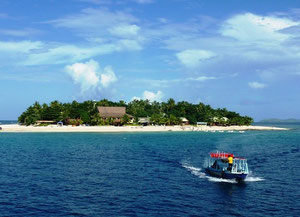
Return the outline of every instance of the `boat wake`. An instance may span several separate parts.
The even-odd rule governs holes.
[[[234,180],[225,179],[214,177],[212,177],[206,174],[202,168],[195,167],[186,162],[182,162],[181,164],[183,168],[184,168],[192,174],[200,178],[210,180],[208,181],[215,182],[220,182],[237,184],[238,183]],[[263,181],[266,180],[260,177],[256,177],[254,176],[250,173],[244,181],[247,182],[254,182]]]

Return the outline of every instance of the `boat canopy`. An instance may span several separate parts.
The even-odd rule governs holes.
[[[234,157],[236,159],[246,159],[244,158],[234,156],[234,154],[225,152],[212,152],[211,154],[210,152],[210,157],[213,158],[226,159],[230,156]]]
[[[234,155],[230,153],[220,152],[213,152],[215,153],[210,153],[210,157],[213,158],[228,158],[230,156],[234,156]]]
[[[210,157],[208,162],[208,166],[222,171],[227,171],[228,169],[228,165],[227,158],[230,156],[234,156],[233,154],[224,152],[213,152],[215,153],[210,153]],[[248,169],[247,159],[243,158],[235,157],[233,159],[233,163],[230,174],[231,172],[232,174],[237,173],[244,173],[248,174],[249,170]]]

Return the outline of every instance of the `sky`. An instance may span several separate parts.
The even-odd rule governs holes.
[[[20,1],[0,0],[0,120],[15,120],[29,106],[35,102],[48,103],[55,100],[65,102],[108,99],[114,101],[122,100],[129,102],[135,99],[147,99],[151,101],[165,101],[171,98],[180,101],[209,104],[214,108],[225,108],[252,117],[257,121],[268,118],[300,118],[300,2],[293,0],[146,0],[25,0]]]

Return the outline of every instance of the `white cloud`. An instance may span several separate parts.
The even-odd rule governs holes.
[[[218,79],[215,77],[201,76],[193,78],[182,79],[184,80],[182,81],[196,81],[205,82],[203,81]]]
[[[162,101],[163,95],[164,94],[160,91],[155,92],[157,93],[151,92],[146,90],[146,91],[143,92],[143,99],[145,100],[149,100],[150,102],[157,101],[159,102]]]
[[[101,79],[100,81],[103,87],[107,88],[109,86],[113,83],[117,81],[117,79],[114,72],[110,66],[108,66],[104,68],[104,72],[105,73],[101,74]]]
[[[137,41],[133,40],[125,39],[121,39],[123,40],[119,40],[116,44],[120,50],[125,50],[132,51],[141,50],[142,48],[142,46]]]
[[[163,95],[162,91],[158,91],[155,93],[156,92],[147,91],[147,90],[143,92],[143,96],[142,97],[138,97],[136,96],[132,97],[131,101],[136,100],[141,100],[141,99],[145,100],[149,100],[151,102],[157,101],[160,102],[162,101]]]
[[[84,63],[74,63],[76,64],[66,66],[66,71],[70,76],[74,82],[76,84],[80,86],[81,92],[82,93],[92,90],[96,88],[107,88],[113,83],[117,81],[117,79],[114,72],[110,66],[105,67],[103,71],[101,69],[99,65],[96,61],[92,60],[89,61]]]
[[[169,87],[175,85],[188,83],[186,82],[205,82],[205,81],[218,79],[218,78],[211,76],[210,77],[206,76],[199,76],[197,77],[178,78],[176,79],[162,79],[158,80],[150,79],[141,79],[135,80],[139,83],[141,83],[153,86],[154,87]]]
[[[42,42],[38,41],[20,41],[16,42],[0,41],[0,51],[5,52],[9,52],[24,53],[28,53],[35,50],[40,49],[42,48],[44,44]]]
[[[176,54],[177,57],[181,63],[187,67],[195,67],[199,66],[202,62],[203,61],[211,58],[217,56],[213,52],[205,50],[200,50],[192,49],[190,50],[185,50]]]
[[[60,64],[79,61],[100,55],[107,54],[117,51],[122,49],[122,47],[117,48],[116,46],[111,44],[107,44],[95,46],[81,47],[73,45],[64,44],[60,45],[53,45],[53,48],[50,44],[45,46],[43,50],[37,53],[31,53],[23,64],[28,65],[45,65]]]
[[[109,44],[117,49],[124,50],[140,50],[145,40],[140,30],[142,28],[138,25],[139,21],[136,17],[126,12],[118,11],[111,11],[107,9],[95,9],[89,8],[83,10],[78,14],[68,15],[58,19],[46,22],[55,26],[56,27],[68,28],[76,32],[78,36],[82,37],[89,42],[93,41],[95,44],[100,38],[101,43]]]
[[[38,41],[0,41],[0,59],[2,63],[8,63],[11,61],[20,65],[34,66],[35,65],[48,65],[63,64],[67,64],[84,60],[97,56],[114,53],[114,52],[131,51],[141,50],[142,48],[139,43],[134,40],[128,39],[121,39],[123,40],[118,40],[113,43],[101,43],[98,41],[92,41],[88,44],[83,46],[74,45],[70,44],[46,43]]]
[[[61,64],[80,61],[101,55],[110,54],[116,52],[121,52],[125,50],[131,51],[140,50],[141,48],[139,44],[132,40],[127,40],[123,39],[125,40],[120,40],[115,43],[99,44],[95,45],[91,44],[87,46],[79,46],[66,44],[62,44],[58,45],[56,44],[50,45],[52,44],[46,44],[42,47],[43,49],[38,52],[31,52],[28,56],[26,60],[21,63],[27,65],[46,65]]]
[[[89,9],[84,9],[78,14],[69,15],[59,19],[53,20],[46,23],[52,24],[57,27],[63,27],[73,29],[81,35],[92,37],[94,36],[98,37],[109,36],[111,33],[112,29],[116,28],[114,32],[121,32],[122,26],[131,26],[131,32],[138,28],[134,26],[137,21],[138,23],[138,19],[128,13],[119,11],[113,12],[106,9],[97,9],[87,8]]]
[[[132,25],[125,24],[121,25],[115,26],[113,28],[109,29],[109,32],[114,35],[116,36],[125,37],[136,36],[138,33],[140,29],[140,27],[136,25]]]
[[[286,18],[281,18],[269,16],[261,16],[250,13],[244,13],[246,14],[241,14],[234,16],[226,21],[223,26],[221,30],[221,35],[232,37],[241,41],[254,41],[259,40],[268,41],[277,40],[281,41],[289,38],[289,34],[284,34],[278,31],[283,29],[298,25],[299,23]]]
[[[262,89],[266,87],[266,85],[262,83],[256,82],[250,82],[248,83],[249,87],[250,87],[254,89]]]
[[[66,70],[73,80],[76,85],[77,83],[80,87],[82,92],[84,92],[88,90],[97,86],[99,82],[99,67],[98,63],[93,60],[91,60],[85,63],[74,63],[76,64],[66,66]]]

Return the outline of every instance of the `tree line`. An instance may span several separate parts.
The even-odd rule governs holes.
[[[41,104],[37,102],[30,106],[19,116],[18,121],[19,123],[27,125],[35,124],[37,120],[51,120],[55,122],[61,121],[64,123],[78,124],[99,125],[107,125],[112,124],[113,119],[102,119],[99,115],[97,107],[100,106],[121,106],[126,107],[126,113],[134,117],[134,122],[138,123],[139,118],[144,117],[149,117],[152,124],[167,125],[173,125],[180,124],[181,120],[180,118],[183,117],[187,118],[190,124],[195,124],[198,122],[206,122],[211,125],[217,124],[220,125],[250,125],[253,121],[252,117],[242,116],[238,112],[229,111],[225,108],[221,108],[213,109],[210,105],[206,105],[202,103],[194,104],[185,101],[177,102],[172,98],[165,102],[151,102],[148,100],[134,100],[128,103],[124,101],[114,102],[105,99],[98,101],[85,101],[81,103],[74,101],[71,103],[62,103],[58,101],[54,101],[47,104]],[[122,119],[123,124],[128,123],[129,119],[128,115],[125,115]]]

